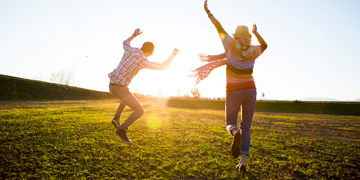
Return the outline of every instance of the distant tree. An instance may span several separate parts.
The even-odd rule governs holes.
[[[199,89],[195,87],[196,88],[192,88],[191,91],[190,91],[193,96],[193,98],[200,98],[201,95]]]
[[[295,99],[295,101],[290,101],[293,103],[302,103],[302,101]]]
[[[50,81],[57,84],[68,85],[70,85],[71,81],[73,77],[73,73],[70,71],[60,70],[62,71],[56,72],[52,72],[52,74],[50,76]]]
[[[187,93],[183,95],[183,98],[187,99],[191,98],[189,94]]]

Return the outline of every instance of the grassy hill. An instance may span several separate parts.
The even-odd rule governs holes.
[[[85,89],[57,84],[20,78],[3,75],[0,75],[0,101],[26,100],[92,100],[109,99],[116,98],[111,94],[106,92],[102,92]]]

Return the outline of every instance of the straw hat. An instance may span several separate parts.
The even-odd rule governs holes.
[[[249,30],[247,26],[241,25],[242,26],[237,26],[236,31],[235,29],[235,34],[232,35],[236,38],[246,39],[250,39],[248,38],[251,37],[250,32],[249,34]]]

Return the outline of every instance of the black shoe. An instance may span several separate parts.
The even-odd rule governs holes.
[[[115,134],[124,142],[130,144],[131,142],[131,140],[127,137],[126,132],[125,130],[119,129],[118,129]]]
[[[113,125],[117,130],[120,126],[120,121],[115,119],[114,118],[111,122],[112,125],[113,123]]]
[[[247,172],[246,169],[246,165],[244,165],[238,164],[236,167],[236,169],[240,172]]]
[[[240,145],[242,136],[240,132],[238,130],[234,135],[233,141],[231,147],[231,152],[234,158],[237,158],[240,154]]]

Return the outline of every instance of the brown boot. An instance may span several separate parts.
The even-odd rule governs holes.
[[[240,132],[238,131],[237,130],[234,134],[233,141],[231,147],[231,152],[234,158],[237,158],[240,154],[240,145],[242,136]]]
[[[111,122],[111,123],[117,130],[119,128],[121,124],[120,125],[120,121],[116,119],[113,119]]]

